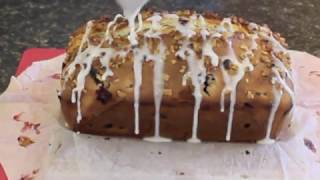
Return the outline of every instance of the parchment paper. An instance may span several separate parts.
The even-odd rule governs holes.
[[[148,179],[202,179],[292,179],[303,180],[320,179],[320,123],[320,59],[303,52],[291,51],[293,61],[294,77],[296,81],[296,92],[297,104],[294,114],[294,120],[290,128],[282,133],[282,138],[287,139],[271,145],[266,145],[235,143],[211,143],[191,144],[183,142],[161,143],[152,143],[134,139],[110,137],[101,137],[83,134],[76,134],[64,128],[56,91],[59,87],[59,76],[63,55],[47,61],[35,63],[17,78],[13,77],[7,90],[0,97],[0,161],[10,179],[18,179],[22,177],[30,177],[37,179],[63,180],[67,179],[135,179],[139,180]],[[18,136],[28,137],[34,142],[24,147],[19,145]],[[27,121],[30,129],[23,129]],[[30,127],[30,123],[34,125]]]

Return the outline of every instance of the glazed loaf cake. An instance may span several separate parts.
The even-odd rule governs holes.
[[[274,33],[266,26],[260,26],[237,17],[221,18],[212,13],[199,13],[192,11],[187,10],[170,13],[164,12],[143,11],[138,17],[137,22],[132,25],[128,25],[128,20],[119,14],[113,19],[105,18],[89,21],[86,25],[79,28],[71,37],[67,50],[67,55],[63,65],[60,98],[62,112],[70,129],[83,133],[107,135],[137,137],[152,141],[186,140],[190,142],[211,141],[235,141],[269,143],[276,139],[282,128],[287,126],[293,104],[293,84],[291,76],[290,60],[285,41],[278,33]]]

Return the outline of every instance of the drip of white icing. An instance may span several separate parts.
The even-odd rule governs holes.
[[[72,103],[76,103],[77,101],[77,122],[79,123],[82,117],[81,112],[81,97],[82,91],[84,87],[84,80],[86,76],[86,73],[89,73],[91,66],[92,60],[88,57],[92,56],[89,54],[91,46],[89,46],[88,39],[88,37],[91,31],[91,29],[93,25],[92,21],[88,21],[85,32],[81,41],[81,43],[74,61],[67,67],[65,72],[66,74],[66,80],[65,80],[63,88],[65,87],[65,84],[69,78],[72,73],[74,72],[76,64],[79,64],[81,69],[77,77],[77,84],[75,88],[72,91],[71,99]],[[88,48],[82,52],[81,52],[83,47],[86,42],[88,44]],[[83,66],[84,62],[86,65],[86,67]]]
[[[266,135],[264,139],[258,141],[257,143],[260,144],[272,144],[276,141],[270,138],[272,127],[276,113],[280,104],[282,95],[283,95],[283,91],[281,90],[277,90],[275,86],[275,83],[273,82],[272,92],[273,92],[274,99],[272,105],[271,111],[269,115],[267,128]],[[278,82],[280,79],[277,78]]]
[[[194,30],[195,27],[193,23],[196,19],[196,15],[192,15],[186,24],[184,25],[179,22],[179,19],[177,19],[178,21],[175,26],[176,30],[180,32],[183,36],[189,38],[196,34],[196,32]]]
[[[221,68],[225,85],[225,86],[222,91],[221,96],[221,112],[224,112],[224,99],[225,93],[230,92],[230,102],[228,120],[227,126],[226,141],[230,141],[231,136],[232,124],[233,120],[234,108],[236,100],[236,90],[238,83],[243,77],[246,71],[248,68],[251,72],[253,69],[253,67],[248,58],[244,59],[242,63],[238,61],[233,48],[232,45],[232,40],[231,38],[228,42],[228,55],[222,57],[223,61],[228,59],[232,62],[231,63],[237,66],[238,66],[237,74],[233,75],[230,75],[228,71],[224,68],[223,63],[220,64]]]
[[[81,61],[82,61],[83,55],[81,52],[83,48],[84,44],[88,42],[88,37],[91,31],[92,25],[93,27],[93,23],[92,21],[88,21],[86,25],[85,33],[84,34],[81,41],[77,54],[74,61],[67,67],[64,73],[66,75],[65,80],[66,78],[65,84],[66,82],[70,76],[74,71],[75,69],[75,65]],[[64,87],[63,88],[64,90]]]
[[[90,44],[88,38],[91,31],[93,24],[91,20],[87,24],[85,32],[82,38],[78,53],[74,60],[66,69],[66,78],[68,79],[71,74],[75,71],[77,63],[80,65],[80,70],[77,76],[76,87],[72,91],[71,99],[72,103],[77,103],[77,122],[79,123],[82,118],[81,109],[81,97],[85,84],[85,80],[86,76],[90,73],[91,67],[93,61],[96,57],[100,57],[100,62],[103,67],[105,67],[106,71],[102,76],[102,80],[105,80],[109,76],[114,75],[109,66],[109,62],[112,57],[118,56],[123,57],[126,53],[122,51],[115,52],[112,48],[101,48],[103,41],[101,41],[99,45],[95,46]],[[106,29],[105,37],[109,37],[109,29],[111,25]],[[82,49],[85,43],[87,43],[87,48],[81,52]],[[110,39],[106,38],[104,39],[107,41]],[[117,16],[117,18],[121,16]],[[104,56],[101,55],[104,54]]]
[[[217,55],[214,51],[212,47],[212,45],[210,41],[212,39],[207,40],[207,36],[211,35],[210,34],[206,28],[207,26],[205,19],[201,16],[199,17],[201,28],[201,29],[200,33],[204,42],[203,44],[202,53],[202,60],[204,61],[205,56],[208,56],[210,58],[212,66],[218,66],[219,61],[219,57]],[[220,35],[216,35],[216,37],[220,37]]]
[[[232,37],[235,31],[232,26],[230,18],[224,18],[220,25],[217,27],[217,31],[221,33],[228,33],[227,36],[228,50],[228,54],[222,57],[223,60],[220,66],[222,72],[225,85],[221,92],[220,107],[221,107],[220,111],[224,113],[224,99],[225,93],[230,92],[230,102],[228,118],[227,126],[226,141],[230,141],[231,136],[232,124],[233,120],[234,108],[236,101],[236,90],[238,83],[243,77],[246,71],[246,69],[249,69],[249,71],[253,71],[253,66],[250,62],[249,58],[247,57],[244,59],[242,63],[238,61],[233,48],[232,45]],[[238,67],[237,73],[234,75],[230,75],[226,69],[224,68],[223,63],[224,60],[230,60],[230,62]]]
[[[269,29],[264,27],[260,27],[256,24],[254,23],[250,23],[249,25],[249,29],[250,29],[257,34],[252,35],[256,39],[258,35],[262,37],[262,38],[271,42],[273,49],[272,56],[275,67],[272,70],[275,80],[276,78],[277,83],[281,84],[283,88],[287,91],[291,98],[293,104],[295,101],[294,95],[293,91],[288,85],[285,81],[280,75],[280,73],[278,70],[285,73],[291,82],[293,82],[293,79],[290,71],[288,70],[280,59],[276,57],[275,53],[281,53],[281,52],[287,55],[288,54],[287,49],[282,46],[280,42],[275,39],[272,33]],[[275,116],[277,110],[281,101],[281,99],[283,92],[282,90],[276,90],[274,86],[273,84],[273,90],[274,98],[272,107],[268,120],[267,132],[265,138],[257,142],[260,144],[270,144],[274,143],[274,140],[270,139],[270,137],[272,126]]]
[[[108,23],[105,34],[105,40],[107,40],[109,44],[111,44],[113,40],[112,36],[111,35],[110,30],[111,26],[112,26],[116,23],[119,18],[123,18],[124,17],[120,14],[117,14],[114,19],[110,22]],[[116,27],[115,25],[114,29]]]
[[[144,56],[147,54],[148,48],[144,45],[142,49],[139,49],[137,48],[133,50],[134,54],[134,60],[133,58],[134,65],[133,70],[134,68],[134,102],[135,120],[135,134],[139,134],[139,106],[140,92],[140,88],[142,81],[142,67],[144,58],[148,58]]]
[[[155,14],[147,19],[147,21],[151,21],[151,26],[150,30],[149,30],[144,34],[146,37],[155,38],[160,38],[160,34],[161,32],[159,31],[161,27],[160,22],[162,18],[157,12],[156,14]]]
[[[147,0],[117,0],[117,3],[122,7],[124,16],[128,19],[129,27],[129,34],[128,38],[131,44],[131,45],[135,45],[138,43],[136,39],[135,25],[135,21],[136,17],[140,11],[143,6],[149,1]]]
[[[196,60],[196,56],[194,51],[187,46],[189,45],[187,41],[185,41],[182,46],[179,50],[176,55],[180,56],[182,59],[186,59],[188,64],[188,75],[191,76],[192,83],[194,87],[194,90],[193,95],[195,99],[195,102],[193,116],[192,137],[187,141],[189,142],[196,143],[200,142],[200,141],[197,136],[198,124],[198,115],[201,103],[202,97],[201,90],[201,86],[205,80],[206,74],[206,70],[203,65],[203,61],[202,60],[198,61]]]
[[[143,19],[141,13],[139,13],[138,16],[138,21],[139,25],[137,31],[138,32],[142,30],[143,28]]]
[[[155,119],[154,136],[152,137],[144,138],[144,140],[154,142],[169,142],[172,140],[171,139],[160,137],[160,111],[161,103],[163,92],[163,77],[162,79],[164,64],[165,55],[164,57],[165,49],[165,47],[161,40],[159,46],[159,53],[156,55],[150,57],[154,61],[155,65],[154,63],[153,87],[155,107]]]

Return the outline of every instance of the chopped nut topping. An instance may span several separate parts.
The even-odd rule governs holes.
[[[232,76],[233,75],[237,74],[238,70],[238,65],[234,64],[232,64],[230,69],[229,72]]]
[[[271,58],[267,56],[261,56],[260,58],[261,62],[267,63],[271,63]]]
[[[172,59],[171,62],[172,64],[176,64],[177,61],[174,59]]]
[[[170,77],[168,74],[163,74],[163,79],[166,81],[168,81]]]
[[[163,92],[164,95],[168,96],[172,96],[173,93],[172,89],[164,89]]]
[[[241,60],[244,60],[246,58],[246,54],[242,53],[241,53],[239,57],[240,57]]]
[[[250,99],[254,99],[255,95],[252,91],[247,91],[247,98]]]
[[[186,70],[186,66],[184,65],[183,64],[179,71],[180,73],[184,73]]]
[[[122,98],[126,97],[126,93],[120,90],[117,90],[116,93],[118,97]]]
[[[248,51],[248,47],[246,45],[242,44],[240,47],[241,50]]]
[[[266,51],[262,51],[262,55],[266,55],[266,56],[270,54]]]
[[[266,78],[269,77],[270,73],[271,72],[267,69],[262,70],[262,74],[261,72],[262,77]]]

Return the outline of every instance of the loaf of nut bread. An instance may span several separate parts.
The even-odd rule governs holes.
[[[287,127],[290,120],[294,99],[289,55],[286,49],[287,45],[284,39],[277,33],[272,32],[266,25],[262,26],[249,22],[237,17],[221,18],[213,13],[199,13],[188,10],[173,12],[163,12],[143,11],[138,16],[134,26],[130,26],[127,19],[119,14],[112,19],[104,18],[90,21],[73,33],[67,48],[67,55],[63,64],[60,96],[61,108],[69,128],[77,132],[110,136],[122,136],[142,138],[149,141],[162,142],[173,140],[185,140],[189,142],[214,141],[233,141],[271,143],[276,140],[281,130]]]

